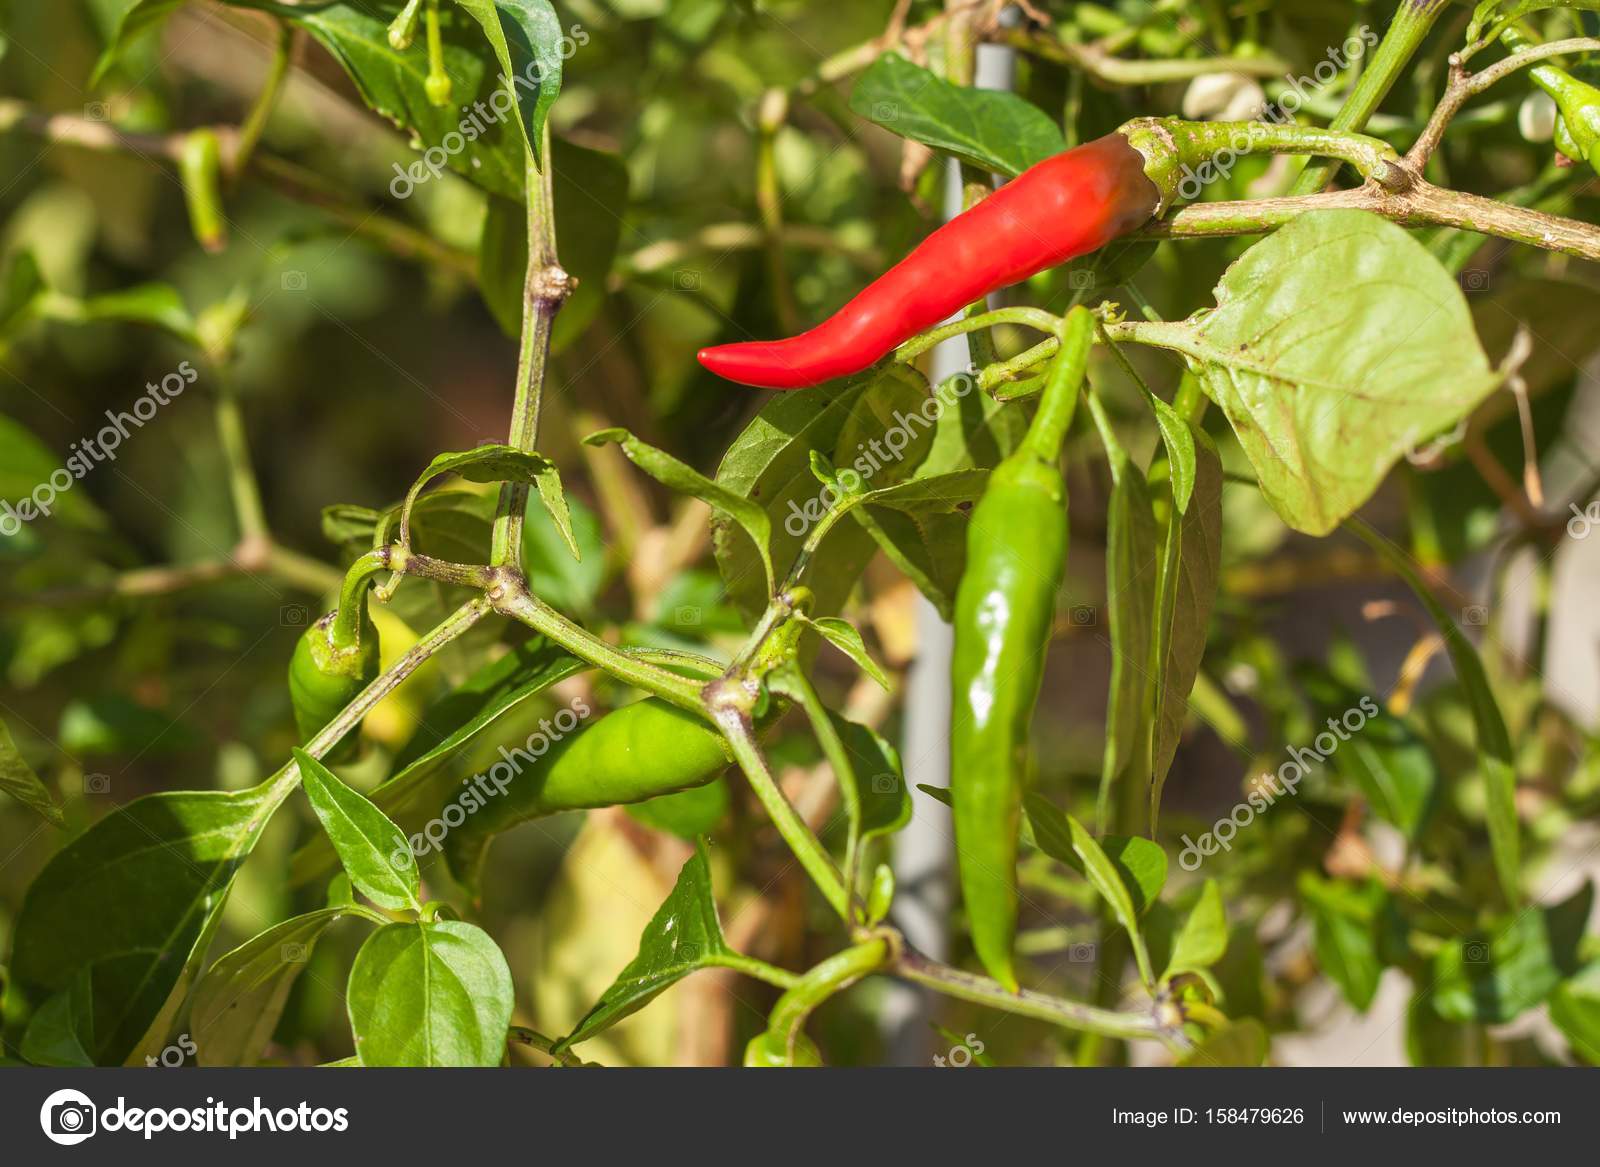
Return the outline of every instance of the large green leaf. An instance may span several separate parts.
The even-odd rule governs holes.
[[[464,451],[442,453],[436,456],[414,482],[401,506],[400,519],[403,539],[409,535],[412,512],[423,489],[432,479],[442,474],[452,473],[472,482],[513,482],[534,485],[543,504],[574,558],[581,555],[572,533],[570,516],[557,465],[542,455],[503,444],[488,444]]]
[[[10,730],[4,721],[0,719],[0,790],[35,811],[53,825],[61,828],[64,824],[61,812],[42,782],[18,751]]]
[[[387,26],[394,13],[357,0],[344,0],[316,7],[271,5],[269,9],[307,31],[345,70],[368,106],[413,136],[413,145],[424,151],[437,147],[434,157],[442,156],[443,164],[492,193],[520,202],[524,191],[526,144],[521,120],[478,118],[484,129],[480,132],[463,109],[481,101],[492,110],[506,108],[504,95],[510,92],[499,76],[503,68],[474,16],[457,11],[459,4],[441,4],[444,67],[453,84],[453,102],[437,108],[427,98],[424,82],[428,72],[425,38],[419,36],[408,50],[399,54],[386,42]],[[477,136],[467,141],[463,124]],[[521,97],[521,76],[512,79]]]
[[[612,985],[570,1033],[556,1044],[557,1052],[581,1042],[643,1008],[661,992],[696,970],[727,963],[733,955],[724,939],[713,896],[709,864],[703,839],[680,873],[674,888],[642,933],[638,954],[622,971]]]
[[[420,878],[416,858],[405,835],[372,802],[348,786],[310,754],[297,748],[293,754],[299,766],[303,788],[353,884],[379,906],[393,911],[420,910]]]
[[[311,951],[327,926],[351,910],[346,906],[333,906],[304,914],[274,925],[216,960],[197,984],[190,1005],[190,1028],[199,1064],[213,1066],[248,1066],[257,1062],[278,1023],[291,988],[309,960]]]
[[[1593,899],[1593,885],[1587,882],[1573,897],[1549,908],[1525,907],[1487,932],[1457,940],[1438,951],[1433,966],[1435,1010],[1445,1019],[1456,1022],[1506,1023],[1545,1000],[1563,980],[1579,968],[1578,951]]]
[[[99,1063],[118,1063],[136,1054],[167,1003],[189,981],[236,872],[269,818],[291,788],[275,779],[242,792],[174,792],[146,796],[112,812],[54,856],[29,888],[14,933],[12,973],[21,985],[42,993],[62,989],[83,969],[92,976],[94,1056]]]
[[[967,519],[987,480],[988,470],[972,468],[931,477],[919,477],[886,490],[870,492],[850,516],[866,529],[892,562],[907,575],[947,620],[953,616],[955,593],[965,567]]]
[[[1327,880],[1303,872],[1299,884],[1302,901],[1313,924],[1316,960],[1323,973],[1338,986],[1351,1007],[1366,1012],[1375,997],[1383,968],[1387,962],[1386,940],[1399,927],[1389,891],[1376,881],[1363,884]]]
[[[1475,728],[1480,767],[1486,784],[1486,813],[1492,853],[1501,886],[1510,904],[1520,903],[1520,828],[1515,800],[1516,774],[1510,739],[1504,720],[1478,653],[1417,573],[1407,555],[1375,529],[1355,518],[1346,525],[1384,558],[1407,583],[1431,615],[1444,640],[1458,679],[1467,697]]]
[[[1214,447],[1204,432],[1189,426],[1194,445],[1194,479],[1188,508],[1169,521],[1160,573],[1157,584],[1156,621],[1151,670],[1155,680],[1150,791],[1149,799],[1151,830],[1157,825],[1165,780],[1180,741],[1192,691],[1203,660],[1211,611],[1215,600],[1221,567],[1222,465]]]
[[[32,521],[58,520],[89,529],[102,529],[105,524],[104,516],[77,480],[82,475],[73,475],[73,482],[66,491],[57,490],[50,478],[64,470],[61,460],[36,436],[16,421],[0,414],[0,537],[11,537],[10,527],[25,520],[16,510],[28,498],[30,507],[24,514],[36,513],[41,506],[50,507],[50,520],[44,520],[36,516]]]
[[[1041,109],[1010,92],[958,86],[892,52],[880,55],[857,81],[850,100],[851,110],[896,134],[946,152],[989,171],[1014,176],[1043,159],[1067,149],[1064,138],[1055,121]]]
[[[1365,210],[1343,209],[1307,213],[1249,249],[1225,274],[1216,291],[1217,307],[1181,322],[1137,324],[1138,339],[1182,352],[1210,397],[1223,408],[1259,479],[1264,495],[1289,525],[1311,534],[1324,535],[1368,499],[1400,456],[1467,416],[1499,383],[1478,342],[1465,298],[1453,278],[1425,248],[1402,229]]]
[[[361,947],[350,972],[347,1005],[358,1056],[364,1066],[497,1066],[502,1058],[514,1002],[514,988],[510,972],[499,946],[482,930],[461,920],[391,924],[374,932]]]

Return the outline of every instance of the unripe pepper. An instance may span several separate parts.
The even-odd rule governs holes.
[[[1542,63],[1529,68],[1530,78],[1554,100],[1560,112],[1555,131],[1555,143],[1562,154],[1575,161],[1586,161],[1593,168],[1600,172],[1600,90],[1580,80],[1557,66]],[[1533,42],[1512,26],[1500,38],[1513,52],[1531,47]]]
[[[635,803],[710,783],[725,771],[731,762],[721,734],[709,723],[658,698],[647,698],[604,715],[591,725],[576,727],[535,757],[529,750],[506,750],[503,756],[514,774],[496,780],[493,768],[478,782],[448,799],[468,813],[445,837],[445,854],[456,879],[475,892],[484,855],[492,836],[526,821],[565,811]]]
[[[862,371],[909,339],[992,292],[1096,249],[1146,223],[1160,208],[1160,191],[1146,174],[1146,158],[1122,133],[1113,133],[1038,163],[967,211],[933,232],[906,257],[819,326],[787,340],[730,344],[700,350],[699,361],[713,373],[752,386],[781,389],[801,388]]]
[[[971,517],[967,535],[967,563],[956,594],[952,687],[955,709],[951,732],[951,790],[960,881],[976,952],[989,974],[1011,991],[1019,988],[1011,960],[1017,915],[1016,863],[1030,724],[1040,688],[1068,546],[1066,483],[1058,465],[1062,443],[1073,415],[1093,339],[1094,317],[1081,306],[1068,315],[1062,329],[1062,344],[1049,373],[1037,413],[1020,447],[995,469]]]
[[[298,641],[288,670],[288,682],[295,719],[302,744],[309,742],[377,676],[380,670],[380,646],[377,632],[363,602],[359,602],[359,616],[340,621],[338,611],[328,613],[309,626]],[[323,761],[337,762],[349,759],[358,744],[352,732],[325,753]]]

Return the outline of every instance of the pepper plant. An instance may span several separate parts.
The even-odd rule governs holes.
[[[1539,676],[1544,630],[1516,636],[1508,598],[1588,530],[1589,471],[1547,494],[1540,453],[1561,447],[1593,340],[1596,4],[1547,0],[1314,4],[901,2],[848,5],[512,0],[88,0],[0,9],[0,144],[15,159],[0,335],[12,381],[0,427],[4,823],[5,1059],[39,1065],[164,1063],[175,1042],[205,1064],[483,1065],[665,1059],[643,1024],[709,986],[712,1044],[680,1058],[779,1066],[882,1060],[883,985],[926,989],[927,1041],[986,1061],[1261,1064],[1275,1034],[1310,1029],[1319,987],[1353,1010],[1396,1009],[1414,1063],[1600,1061],[1600,952],[1568,839],[1593,820],[1600,791],[1590,725]],[[932,740],[905,731],[934,620],[909,635],[918,603],[954,624],[949,717]],[[913,821],[953,856],[937,958],[908,923],[943,901],[927,887],[897,887],[896,854]],[[1278,604],[1336,581],[1370,599],[1363,622],[1307,648]],[[208,412],[194,470],[225,484],[169,506],[157,431]],[[188,370],[121,421],[82,381],[169,357]],[[319,322],[346,345],[299,388],[275,386]],[[593,887],[623,856],[637,919],[619,936]],[[1015,93],[974,85],[979,48],[1013,54]],[[383,398],[354,422],[338,416],[340,393],[381,377]],[[508,368],[468,409],[456,388],[498,352]],[[258,78],[206,65],[225,45],[261,63]],[[952,172],[967,209],[928,234]],[[353,291],[295,312],[295,297],[345,281]],[[443,443],[492,415],[494,437]],[[966,369],[929,377],[953,343]],[[1487,599],[1465,591],[1487,561]]]

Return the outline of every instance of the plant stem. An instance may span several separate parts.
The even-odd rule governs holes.
[[[906,364],[949,338],[1002,324],[1018,324],[1056,335],[1060,327],[1061,318],[1041,309],[1025,307],[1013,307],[994,310],[963,318],[921,333],[895,350],[894,360]]]
[[[795,1042],[810,1014],[825,1001],[861,979],[882,968],[893,958],[897,946],[895,935],[884,931],[868,940],[845,949],[820,962],[801,977],[781,997],[769,1015],[768,1031],[782,1037],[792,1059]]]
[[[366,602],[365,594],[373,578],[390,567],[390,558],[386,548],[369,552],[359,558],[346,573],[341,588],[336,613],[329,631],[329,642],[338,647],[347,648],[357,644]]]
[[[1289,64],[1273,55],[1216,57],[1164,60],[1126,60],[1115,57],[1094,46],[1071,44],[1044,30],[1001,28],[990,39],[1044,59],[1062,63],[1104,84],[1116,86],[1139,86],[1186,80],[1209,73],[1221,72],[1266,78],[1282,76],[1290,70]]]
[[[843,741],[827,710],[809,679],[794,662],[777,674],[783,691],[798,701],[834,774],[847,810],[848,823],[844,882],[853,907],[856,896],[859,865],[861,808],[859,779]]]
[[[242,543],[269,542],[269,530],[255,474],[252,466],[242,414],[231,376],[226,369],[217,366],[218,385],[214,408],[215,421]]]
[[[1159,1040],[1172,1049],[1184,1049],[1188,1045],[1179,1028],[1164,1026],[1155,1015],[1110,1010],[1075,1002],[1025,989],[1013,994],[995,981],[943,965],[909,949],[902,952],[891,967],[896,974],[949,996],[1054,1024],[1068,1029],[1090,1032],[1125,1040]]]
[[[525,585],[518,585],[519,574],[499,568],[487,594],[496,610],[531,627],[575,656],[627,683],[697,715],[709,718],[697,684],[601,640],[572,622],[528,592]]]
[[[1327,129],[1334,131],[1358,131],[1364,128],[1397,80],[1403,75],[1411,59],[1424,41],[1444,8],[1444,0],[1404,0],[1368,67]],[[1334,176],[1338,165],[1326,160],[1311,160],[1289,190],[1290,196],[1307,195],[1322,190]]]
[[[716,722],[722,730],[735,759],[784,840],[840,918],[848,919],[849,895],[839,871],[815,835],[799,816],[781,791],[756,740],[748,718],[733,706],[723,705],[712,711]]]
[[[253,155],[281,96],[291,63],[295,34],[292,27],[280,21],[277,26],[277,42],[263,87],[240,129],[228,165],[229,176],[235,181],[249,166]]]
[[[542,169],[536,164],[531,147],[527,153],[525,171],[528,255],[516,383],[508,445],[527,452],[535,450],[554,318],[575,285],[571,277],[559,266],[556,246],[553,197],[550,170],[550,134],[546,127],[541,157],[546,161]],[[493,530],[491,563],[497,566],[514,566],[520,563],[524,515],[529,489],[526,483],[506,483],[502,487]]]
[[[801,976],[744,954],[730,952],[715,957],[709,962],[717,966],[739,972],[752,978],[785,990],[791,989],[801,982]]]

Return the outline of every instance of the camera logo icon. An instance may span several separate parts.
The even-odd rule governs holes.
[[[87,1096],[75,1089],[60,1089],[49,1095],[41,1106],[40,1117],[41,1127],[48,1138],[59,1145],[75,1145],[95,1135],[97,1127],[97,1107]]]

